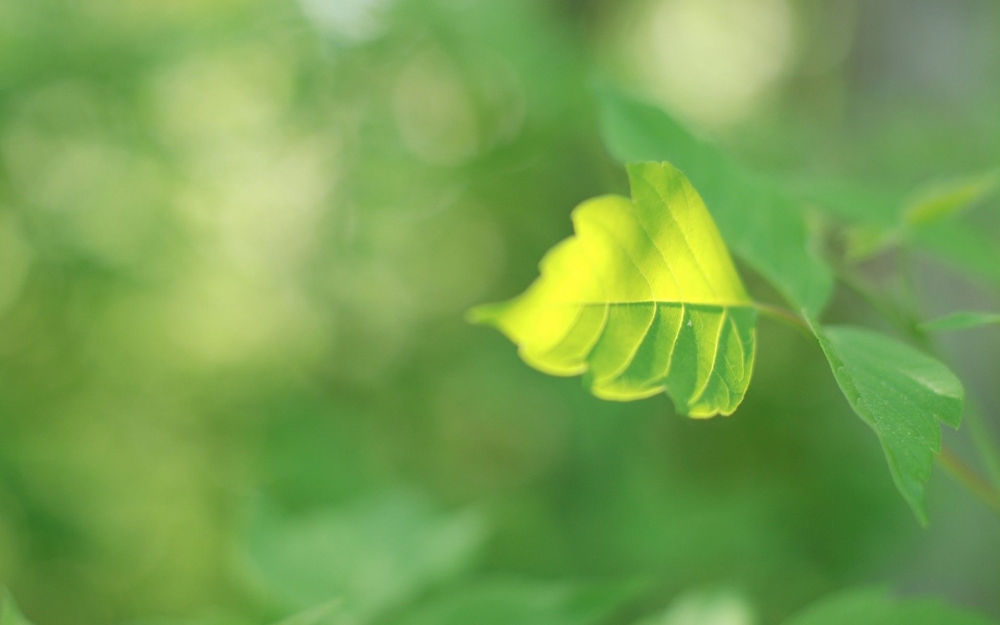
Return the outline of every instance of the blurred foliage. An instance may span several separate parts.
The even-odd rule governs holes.
[[[534,277],[543,252],[570,233],[569,211],[584,198],[628,189],[624,172],[601,145],[592,81],[609,80],[656,102],[760,176],[835,191],[853,213],[824,216],[860,227],[880,210],[898,216],[916,188],[996,169],[1000,155],[1000,6],[988,0],[860,3],[825,0],[0,0],[0,578],[35,625],[132,623],[197,625],[419,623],[487,621],[594,625],[723,613],[726,623],[779,623],[813,600],[844,587],[876,582],[910,593],[929,593],[1000,618],[1000,526],[978,503],[936,474],[927,492],[931,528],[921,531],[894,490],[877,443],[851,413],[816,346],[787,328],[760,323],[756,374],[738,413],[697,423],[677,415],[664,395],[625,405],[593,399],[572,379],[551,379],[524,366],[503,338],[462,322],[469,305],[511,297]],[[995,194],[913,233],[916,243],[906,255],[891,247],[863,264],[878,280],[897,262],[917,266],[915,285],[881,281],[884,291],[909,295],[927,319],[959,309],[1000,311],[1000,215]],[[1000,333],[985,329],[946,335],[942,344],[985,415],[1000,415]],[[857,295],[838,289],[829,317],[879,323]],[[751,293],[770,293],[749,267],[739,267]],[[723,608],[703,603],[723,587]]]
[[[936,600],[894,600],[881,590],[862,590],[846,592],[823,601],[807,610],[792,620],[788,625],[836,625],[842,623],[856,623],[860,625],[891,625],[897,623],[906,623],[914,625],[988,625],[989,621],[982,617],[944,605]]]

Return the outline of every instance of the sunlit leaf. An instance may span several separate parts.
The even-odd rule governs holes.
[[[996,621],[953,607],[934,599],[895,600],[883,589],[847,591],[816,603],[784,624],[787,625],[991,625],[995,625]]]
[[[518,345],[522,358],[537,369],[555,375],[586,375],[585,382],[597,397],[614,400],[635,400],[666,391],[680,412],[697,417],[732,413],[741,402],[750,379],[754,360],[756,311],[743,286],[723,242],[699,196],[683,174],[669,164],[643,163],[628,166],[633,198],[606,195],[581,204],[572,212],[576,235],[556,245],[541,262],[541,275],[524,294],[504,303],[474,309],[471,319],[496,326]]]
[[[921,324],[921,328],[926,331],[933,332],[943,332],[967,329],[987,325],[1000,325],[1000,314],[969,311],[963,311],[947,315]]]
[[[30,621],[20,612],[10,592],[4,587],[0,585],[0,625],[31,625]]]
[[[332,600],[342,601],[344,613],[360,620],[372,618],[411,599],[420,592],[457,574],[470,565],[485,537],[484,523],[479,515],[472,512],[440,514],[423,498],[406,492],[391,492],[342,508],[281,519],[264,516],[250,542],[249,557],[261,582],[270,593],[292,609],[308,610]]]
[[[603,134],[609,151],[620,161],[668,160],[684,172],[702,195],[724,238],[736,254],[772,283],[798,309],[805,308],[814,314],[824,307],[831,293],[833,281],[831,272],[813,249],[804,215],[799,205],[773,183],[740,167],[714,147],[696,138],[664,111],[629,98],[609,89],[600,91]]]
[[[821,327],[813,321],[812,326],[841,389],[856,413],[874,430],[880,441],[897,488],[922,523],[926,523],[924,490],[931,473],[934,455],[940,452],[941,439],[938,421],[957,429],[961,421],[964,397],[962,384],[947,367],[936,360],[900,342],[875,332],[849,327]]]
[[[608,585],[540,582],[513,580],[498,580],[484,582],[461,588],[443,595],[401,618],[392,622],[393,625],[596,625],[607,622],[608,616],[636,597],[640,588],[632,584],[612,584]]]

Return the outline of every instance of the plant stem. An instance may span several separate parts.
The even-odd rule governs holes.
[[[798,315],[789,310],[763,303],[755,302],[755,306],[760,313],[784,324],[793,327],[802,332],[810,338],[814,337],[813,332],[805,321]]]
[[[1000,490],[1000,454],[988,430],[982,413],[974,403],[968,402],[965,416],[965,420],[969,432],[992,484],[996,489]]]
[[[993,486],[984,480],[970,467],[961,460],[956,454],[943,445],[941,451],[937,459],[942,468],[1000,517],[1000,492],[993,488]]]
[[[915,315],[906,313],[892,298],[884,296],[847,268],[837,268],[836,273],[837,278],[852,291],[867,302],[872,308],[896,328],[922,347],[926,349],[930,348],[927,335],[919,327]]]

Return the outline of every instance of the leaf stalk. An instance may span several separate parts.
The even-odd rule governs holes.
[[[956,454],[947,447],[942,446],[941,451],[937,458],[939,465],[950,475],[992,510],[1000,518],[1000,493],[970,467]]]
[[[813,332],[806,322],[798,315],[789,310],[779,307],[755,301],[754,305],[761,314],[784,324],[792,327],[800,331],[810,338],[814,338]]]

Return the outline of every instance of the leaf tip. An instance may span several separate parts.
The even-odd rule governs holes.
[[[911,507],[918,523],[922,529],[927,529],[929,526],[929,520],[923,501],[918,502],[911,502]]]

